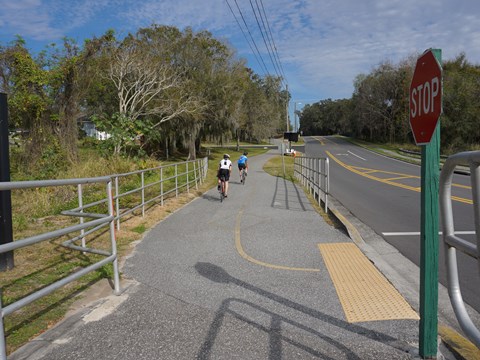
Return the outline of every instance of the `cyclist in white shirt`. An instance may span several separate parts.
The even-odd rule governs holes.
[[[229,154],[224,154],[223,159],[220,161],[217,174],[218,180],[218,189],[220,192],[221,188],[221,178],[224,177],[225,181],[225,183],[224,196],[227,197],[228,189],[228,184],[230,175],[232,171],[232,162],[231,162]]]

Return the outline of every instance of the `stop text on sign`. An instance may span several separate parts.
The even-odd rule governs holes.
[[[409,106],[409,118],[413,136],[417,145],[425,145],[430,142],[435,131],[440,116],[442,111],[442,69],[434,54],[432,48],[417,59],[416,65],[409,90],[410,105]],[[439,52],[437,48],[436,52]]]
[[[430,80],[411,89],[411,117],[415,118],[418,116],[427,115],[435,112],[435,98],[440,95],[440,81],[439,77],[435,77]]]

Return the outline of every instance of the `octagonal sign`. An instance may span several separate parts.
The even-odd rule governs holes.
[[[418,58],[410,87],[410,104],[409,113],[410,125],[417,145],[424,145],[430,142],[436,127],[439,117],[442,112],[442,70],[440,65],[431,50],[427,50],[422,56]]]

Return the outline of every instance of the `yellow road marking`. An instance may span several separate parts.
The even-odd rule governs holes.
[[[341,304],[344,310],[347,321],[351,323],[356,322],[401,319],[419,319],[418,315],[398,292],[363,254],[354,243],[333,243],[329,244],[317,244],[336,290]]]
[[[370,169],[355,167],[346,164],[341,161],[334,156],[328,151],[326,151],[327,155],[331,158],[341,166],[350,171],[373,180],[390,185],[398,187],[417,192],[421,191],[421,187],[416,187],[394,182],[389,179],[384,179],[370,175],[368,172],[361,171],[358,169],[368,170],[372,170]],[[473,204],[472,200],[459,197],[455,196],[451,196],[452,200],[468,204]],[[404,174],[382,171],[382,173],[392,174],[402,176],[406,175]],[[459,187],[469,188],[462,185],[456,185]],[[409,176],[412,178],[420,178],[417,176]]]
[[[390,178],[383,179],[389,181],[405,179],[412,178],[418,178],[417,176],[413,176],[405,175],[406,176],[402,176]]]
[[[312,272],[319,272],[321,269],[307,268],[301,268],[278,265],[267,263],[256,259],[247,254],[244,250],[241,241],[240,230],[241,220],[243,213],[243,207],[238,213],[236,218],[235,231],[235,244],[237,251],[243,258],[252,263],[262,266],[274,269],[283,270],[297,271]]]
[[[315,136],[313,138],[319,142],[320,142],[321,145],[325,145],[324,140],[323,142],[323,138]]]

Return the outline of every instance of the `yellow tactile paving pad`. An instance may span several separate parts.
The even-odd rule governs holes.
[[[337,292],[348,322],[358,322],[382,320],[407,319],[419,319],[418,315],[398,292],[363,254],[354,243],[333,243],[331,244],[318,244],[321,253]]]

